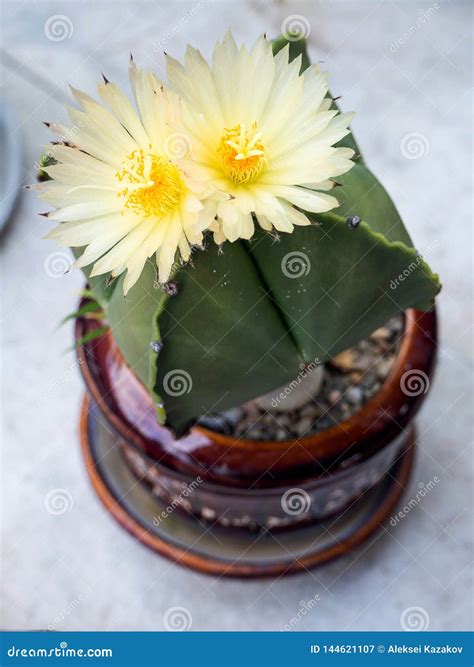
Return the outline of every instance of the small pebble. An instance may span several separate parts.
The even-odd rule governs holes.
[[[336,403],[341,397],[341,392],[338,390],[332,390],[329,394],[328,398],[330,403]]]
[[[390,337],[390,330],[386,327],[382,327],[377,329],[371,334],[370,335],[370,339],[377,341],[382,340],[384,340]]]
[[[343,371],[347,371],[352,370],[355,368],[356,355],[353,349],[342,352],[335,357],[330,361],[331,365]]]
[[[243,410],[239,407],[233,408],[220,413],[222,417],[233,425],[237,424],[242,418]]]
[[[365,388],[365,389],[370,391],[377,379],[376,368],[377,364],[375,363],[374,367],[365,372],[362,376],[359,384]]]
[[[291,423],[292,422],[292,418],[290,414],[286,413],[278,413],[277,420],[278,423],[280,427],[284,427],[284,428],[288,427]]]
[[[345,398],[353,405],[358,405],[362,402],[363,394],[362,390],[356,386],[352,386],[347,390],[345,394]]]
[[[306,406],[302,408],[301,413],[300,412],[301,417],[309,417],[313,419],[320,415],[322,411],[322,409],[318,404],[314,403],[310,403],[306,405]]]
[[[268,426],[273,424],[275,420],[275,418],[274,414],[270,413],[265,413],[261,419],[261,423],[264,425]]]
[[[372,366],[374,362],[374,356],[368,352],[365,352],[357,357],[356,366],[357,370],[364,372]]]
[[[388,374],[392,366],[393,360],[391,359],[381,359],[377,366],[377,376],[378,378],[383,380]]]
[[[298,435],[302,436],[303,435],[307,434],[310,430],[313,423],[313,419],[306,417],[305,417],[298,423],[296,431]]]

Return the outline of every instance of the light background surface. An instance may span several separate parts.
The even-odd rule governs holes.
[[[37,2],[33,0],[3,3],[2,93],[16,113],[16,130],[24,149],[23,183],[34,181],[34,164],[50,136],[41,121],[67,119],[62,104],[68,99],[67,82],[92,93],[101,72],[125,87],[130,50],[137,62],[163,73],[163,49],[180,58],[188,40],[208,54],[214,41],[231,25],[237,38],[250,44],[262,31],[275,35],[286,16],[303,15],[309,26],[313,59],[329,70],[332,95],[342,95],[341,108],[358,112],[352,127],[369,165],[392,195],[417,246],[441,277],[444,287],[439,302],[441,333],[438,370],[431,394],[419,416],[419,456],[406,500],[436,476],[441,481],[396,527],[381,532],[357,552],[322,569],[288,578],[245,582],[205,577],[169,563],[134,541],[107,515],[88,484],[79,451],[77,424],[83,388],[70,350],[72,327],[55,330],[59,320],[74,309],[83,280],[79,272],[58,279],[48,267],[48,257],[58,248],[40,239],[51,225],[37,214],[45,207],[32,196],[22,192],[9,229],[2,239],[2,383],[3,445],[1,491],[3,528],[3,562],[0,594],[3,604],[2,628],[38,629],[53,625],[55,630],[162,630],[165,611],[174,605],[189,609],[194,630],[277,630],[283,628],[305,603],[319,594],[321,600],[297,623],[297,630],[398,630],[403,610],[415,606],[423,608],[431,630],[470,629],[472,460],[471,253],[472,234],[470,158],[472,4],[468,2],[267,2]],[[65,488],[73,500],[68,512],[52,516],[44,506],[48,492]],[[66,37],[54,42],[45,26],[54,15],[66,16]]]

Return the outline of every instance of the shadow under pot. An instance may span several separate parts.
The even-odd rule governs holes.
[[[436,354],[436,313],[408,310],[404,315],[404,324],[393,366],[380,388],[355,414],[323,431],[285,440],[254,440],[227,435],[196,424],[184,438],[176,439],[168,428],[158,424],[150,394],[126,363],[110,331],[91,342],[78,347],[78,360],[89,394],[82,414],[82,442],[89,474],[102,500],[123,525],[140,539],[140,520],[135,516],[133,507],[125,509],[117,495],[125,491],[106,483],[107,471],[94,457],[92,450],[101,428],[112,434],[115,451],[121,454],[114,466],[124,466],[143,484],[147,494],[158,501],[164,515],[173,514],[173,521],[194,521],[219,531],[271,532],[278,534],[353,516],[357,518],[346,551],[368,537],[393,511],[407,482],[412,464],[415,438],[412,421],[428,391]],[[223,572],[220,568],[206,567],[207,559],[188,563],[165,544],[151,538],[146,543],[162,553],[204,571]],[[78,341],[101,323],[80,317],[75,326]],[[360,513],[371,497],[372,509],[361,522]],[[303,567],[328,559],[324,557]]]

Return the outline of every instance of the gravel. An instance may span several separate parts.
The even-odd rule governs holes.
[[[258,440],[281,440],[300,437],[324,430],[347,419],[358,411],[378,390],[389,374],[398,352],[401,335],[403,331],[403,315],[391,319],[386,325],[373,332],[368,338],[361,341],[355,346],[342,352],[325,364],[325,372],[322,387],[318,394],[308,399],[306,404],[291,412],[278,410],[264,410],[254,401],[210,417],[202,417],[198,423],[213,430],[238,438],[242,437]]]

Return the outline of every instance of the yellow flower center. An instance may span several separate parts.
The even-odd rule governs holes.
[[[185,185],[180,170],[166,158],[162,156],[146,152],[141,149],[133,151],[122,163],[122,169],[115,174],[122,187],[118,194],[125,199],[125,207],[145,217],[161,217],[171,212],[181,201],[185,192]]]
[[[257,124],[254,123],[249,127],[239,124],[231,129],[225,129],[217,149],[220,164],[226,176],[231,180],[237,184],[241,184],[254,182],[261,172],[265,164],[264,147],[260,140],[262,133],[257,131]]]

